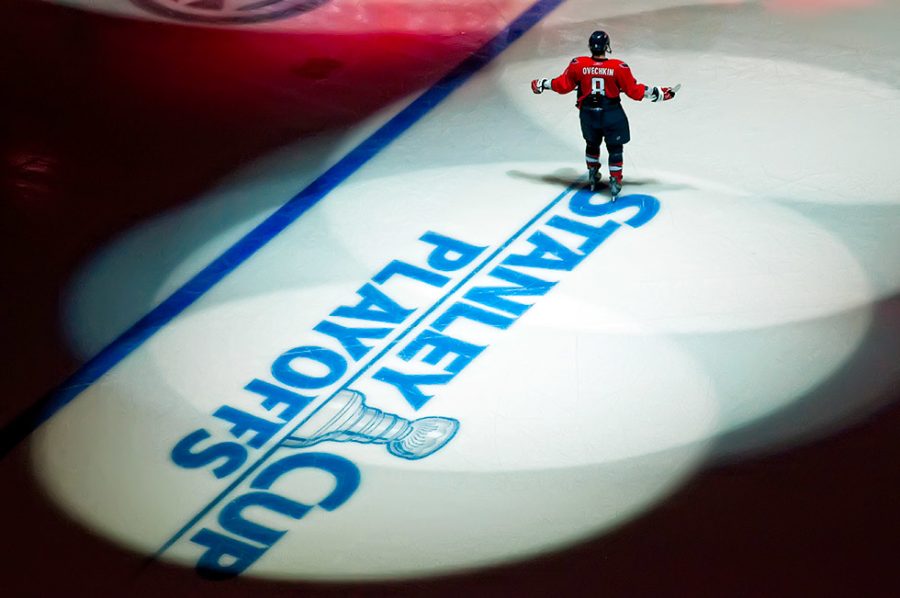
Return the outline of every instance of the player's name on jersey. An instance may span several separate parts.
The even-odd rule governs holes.
[[[614,76],[614,69],[605,67],[583,67],[583,75],[597,75]]]

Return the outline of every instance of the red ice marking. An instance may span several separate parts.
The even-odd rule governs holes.
[[[281,132],[280,143],[310,132],[352,124],[398,98],[428,87],[497,32],[488,29],[458,36],[436,35],[425,32],[372,31],[349,34],[291,32],[264,32],[229,29],[199,29],[136,21],[103,31],[99,43],[110,50],[104,58],[106,76],[118,82],[120,92],[162,110],[217,123],[239,130]]]

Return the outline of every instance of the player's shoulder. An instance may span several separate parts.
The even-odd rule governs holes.
[[[570,66],[582,65],[590,61],[590,57],[582,56],[573,58],[570,62]]]
[[[629,69],[629,65],[621,59],[613,58],[609,58],[607,61],[607,65],[612,68],[616,68]]]

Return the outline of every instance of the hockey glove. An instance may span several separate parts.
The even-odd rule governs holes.
[[[647,87],[645,91],[645,97],[649,98],[654,102],[670,100],[674,98],[681,86],[680,83],[672,87]]]
[[[536,79],[531,81],[531,86],[533,93],[537,94],[541,94],[545,90],[551,90],[551,85],[549,80],[545,78],[542,79]]]

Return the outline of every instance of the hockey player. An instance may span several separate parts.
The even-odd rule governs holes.
[[[620,60],[607,58],[606,54],[611,51],[609,37],[605,31],[595,31],[589,38],[590,57],[580,57],[573,59],[564,73],[553,79],[536,79],[531,82],[532,91],[537,95],[548,89],[563,95],[577,89],[576,105],[579,109],[582,133],[586,143],[586,161],[592,190],[598,190],[600,179],[600,145],[604,138],[609,156],[610,184],[611,197],[614,202],[622,187],[623,147],[630,139],[629,123],[621,104],[621,93],[637,101],[647,98],[654,102],[672,99],[681,86],[657,87],[638,83],[626,63]]]

